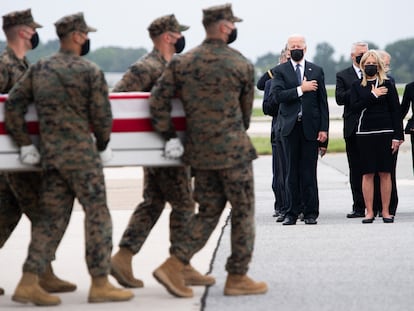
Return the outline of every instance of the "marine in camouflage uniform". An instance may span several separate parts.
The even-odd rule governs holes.
[[[39,211],[40,188],[42,172],[14,172],[12,173],[0,173],[0,248],[3,246],[17,225],[24,212],[32,223],[37,222]],[[27,10],[11,12],[3,16],[3,29],[6,35],[8,44],[3,52],[0,56],[0,93],[8,93],[18,80],[22,77],[29,67],[29,63],[25,55],[28,50],[36,48],[39,41],[38,35],[36,29],[42,26],[34,21],[30,9]],[[46,290],[52,292],[64,292],[76,290],[76,285],[60,279],[55,276],[51,264],[49,263],[45,273],[40,276],[40,285]]]
[[[106,202],[105,184],[102,165],[99,153],[107,148],[112,126],[112,115],[107,86],[103,72],[94,64],[79,56],[87,52],[89,41],[86,34],[97,29],[87,26],[82,13],[78,13],[63,18],[56,22],[56,30],[61,42],[61,49],[55,54],[34,64],[12,90],[6,103],[5,119],[6,127],[18,146],[27,146],[33,142],[25,129],[25,115],[29,104],[34,103],[36,108],[39,120],[41,164],[44,173],[42,187],[41,218],[33,227],[28,256],[23,267],[23,276],[12,299],[19,302],[29,301],[43,305],[52,305],[61,303],[59,297],[48,295],[37,288],[36,275],[43,273],[47,262],[51,260],[61,240],[69,222],[75,197],[77,197],[85,212],[85,228],[86,260],[89,272],[92,277],[92,285],[89,294],[89,301],[127,300],[133,297],[132,293],[113,288],[107,280],[110,268],[110,259],[112,247],[112,222]],[[91,127],[95,139],[91,136]]]
[[[35,221],[38,209],[39,194],[41,181],[41,173],[35,172],[24,172],[20,173],[0,173],[0,247],[3,246],[17,225],[23,213],[25,213],[31,221]],[[29,63],[26,57],[19,58],[11,47],[7,46],[0,56],[0,93],[8,93],[11,89],[29,68]],[[26,25],[34,29],[42,27],[39,24],[35,23],[31,17],[30,10],[22,12],[13,12],[3,16],[3,28],[5,32],[9,32],[11,28],[20,25]]]
[[[144,167],[144,186],[143,195],[144,201],[137,206],[119,243],[120,250],[112,257],[112,273],[121,285],[129,287],[143,287],[143,282],[133,277],[131,260],[133,255],[138,253],[153,227],[159,218],[167,202],[169,202],[172,208],[170,215],[170,239],[172,248],[183,239],[186,227],[194,214],[195,203],[192,197],[190,168],[186,166],[175,166],[173,167]],[[154,47],[152,51],[144,56],[131,66],[114,88],[114,92],[142,91],[149,92],[162,73],[173,54],[180,51],[184,46],[176,48],[178,42],[183,42],[184,38],[181,33],[189,28],[188,26],[180,25],[174,15],[167,15],[155,19],[148,28],[150,36],[154,42]],[[194,270],[189,266],[188,269]]]
[[[225,295],[262,293],[267,290],[266,284],[255,282],[246,276],[253,252],[255,232],[254,219],[254,187],[252,165],[252,160],[258,156],[246,132],[249,126],[253,103],[254,91],[254,67],[241,53],[229,47],[228,43],[235,39],[236,30],[234,22],[242,21],[233,15],[230,4],[204,10],[203,23],[206,29],[207,37],[202,44],[186,53],[173,58],[151,92],[150,104],[154,127],[167,140],[177,136],[171,121],[171,100],[176,94],[182,102],[186,116],[187,127],[184,148],[183,162],[193,168],[195,179],[195,198],[199,205],[199,211],[189,225],[188,233],[183,240],[172,249],[172,256],[154,272],[155,277],[171,292],[178,296],[182,293],[186,293],[181,276],[177,272],[181,265],[187,263],[195,253],[203,247],[217,224],[228,200],[232,204],[231,221],[231,254],[227,261],[226,268],[229,274],[226,284]]]

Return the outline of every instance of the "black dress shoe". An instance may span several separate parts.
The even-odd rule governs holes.
[[[271,216],[276,217],[278,217],[280,214],[281,213],[277,210],[275,210],[273,215]]]
[[[383,217],[383,222],[386,223],[393,223],[394,221],[394,217],[387,218]]]
[[[283,222],[285,220],[286,216],[287,215],[280,214],[276,220],[276,222]]]
[[[366,218],[362,220],[363,225],[364,224],[373,223],[373,222],[375,218],[374,217],[372,218]]]
[[[354,211],[353,212],[346,215],[347,218],[360,218],[365,217],[365,214],[363,213],[358,213]]]
[[[296,225],[296,223],[297,219],[292,217],[288,217],[290,216],[286,217],[283,223],[283,225]]]
[[[312,218],[305,218],[304,220],[305,224],[310,225],[316,225],[317,223],[316,219]]]

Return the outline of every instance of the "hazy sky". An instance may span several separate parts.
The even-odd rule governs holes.
[[[300,0],[281,1],[275,0],[233,0],[232,4],[234,14],[244,20],[238,24],[238,40],[231,45],[253,61],[268,52],[280,52],[290,34],[300,33],[306,37],[308,46],[308,58],[312,58],[318,43],[327,42],[334,47],[336,60],[341,55],[348,57],[352,43],[356,41],[365,40],[375,43],[381,48],[397,40],[414,37],[413,28],[413,2],[405,0],[395,0],[391,1],[381,0],[374,1],[354,0],[331,1],[315,0],[310,1]],[[180,23],[191,26],[184,34],[186,38],[186,50],[199,44],[204,38],[204,30],[201,23],[202,9],[214,5],[228,3],[225,1],[207,0],[58,0],[1,0],[0,14],[3,15],[11,11],[31,8],[36,21],[45,26],[38,31],[42,42],[56,38],[54,22],[62,16],[83,11],[87,22],[99,31],[90,35],[92,49],[104,46],[139,47],[150,49],[152,45],[146,29],[153,19],[163,15],[174,13]],[[0,32],[0,40],[5,40],[4,33]]]

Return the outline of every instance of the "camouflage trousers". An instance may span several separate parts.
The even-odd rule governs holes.
[[[33,226],[28,255],[23,267],[23,271],[39,274],[43,273],[46,265],[55,252],[66,230],[72,212],[75,196],[79,201],[85,213],[85,252],[87,265],[90,275],[94,277],[108,275],[110,268],[110,260],[112,248],[112,223],[110,214],[107,206],[105,184],[102,168],[81,170],[48,170],[44,171],[42,187],[41,203],[40,207],[42,214],[40,220]]]
[[[170,215],[170,241],[172,247],[183,239],[188,223],[194,215],[195,203],[192,197],[191,176],[190,168],[179,166],[177,167],[144,167],[144,184],[143,195],[144,201],[139,204],[131,216],[129,223],[118,246],[127,248],[134,254],[138,253],[156,222],[159,218],[167,202],[169,202],[172,208]]]
[[[0,173],[0,249],[4,245],[17,225],[23,213],[29,218],[32,223],[36,222],[39,217],[39,206],[40,190],[42,177],[42,173],[38,172],[15,172],[11,173]]]
[[[218,170],[194,170],[195,183],[194,196],[195,200],[199,205],[199,210],[187,227],[188,231],[184,238],[171,252],[185,263],[189,262],[194,254],[203,248],[216,226],[228,200],[231,205],[231,255],[227,258],[226,269],[230,274],[243,274],[247,273],[249,264],[251,260],[254,246],[255,232],[254,216],[255,208],[254,185],[252,163],[248,162],[231,168]]]

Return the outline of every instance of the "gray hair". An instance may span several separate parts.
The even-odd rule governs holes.
[[[366,47],[368,51],[368,48],[369,50],[368,43],[363,41],[358,41],[360,42],[356,42],[352,44],[351,53],[355,53],[356,49],[356,47]]]

